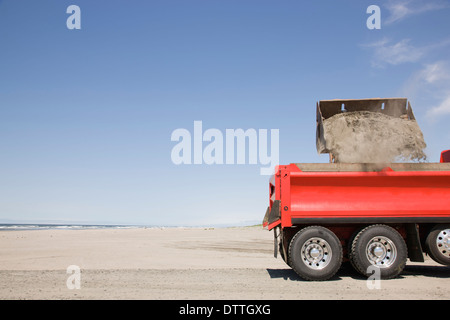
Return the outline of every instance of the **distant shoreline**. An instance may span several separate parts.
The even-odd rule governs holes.
[[[115,225],[79,224],[48,224],[26,223],[19,224],[17,223],[8,223],[4,224],[0,224],[0,231],[14,231],[37,230],[75,230],[98,229],[121,229],[142,228],[150,228],[150,226],[126,225]]]
[[[40,223],[0,223],[0,231],[11,231],[46,230],[87,230],[116,229],[142,229],[175,228],[222,228],[245,227],[263,226],[260,224],[227,224],[188,226],[190,225],[137,225],[115,224],[62,224]]]

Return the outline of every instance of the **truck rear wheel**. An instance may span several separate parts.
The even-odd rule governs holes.
[[[369,276],[373,273],[368,272],[370,266],[375,266],[379,268],[381,279],[389,279],[394,278],[402,272],[406,264],[407,256],[407,247],[405,242],[401,235],[396,230],[389,226],[385,225],[372,225],[365,228],[358,233],[354,239],[350,247],[349,256],[351,263],[356,270],[363,275]]]
[[[441,264],[446,265],[450,265],[450,224],[440,224],[435,226],[428,235],[425,243],[427,252],[433,260]]]
[[[302,229],[295,234],[290,243],[289,248],[289,264],[299,276],[306,280],[321,281],[326,280],[334,276],[341,266],[343,253],[341,243],[335,234],[328,229],[320,226],[311,226]]]

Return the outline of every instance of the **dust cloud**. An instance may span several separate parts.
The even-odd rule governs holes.
[[[337,114],[323,121],[324,129],[324,135],[326,142],[326,147],[335,158],[335,162],[350,163],[376,163],[399,162],[421,162],[426,161],[426,155],[423,150],[426,146],[422,133],[416,121],[392,117],[378,112],[360,111]]]

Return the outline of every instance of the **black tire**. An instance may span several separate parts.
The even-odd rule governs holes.
[[[381,279],[389,279],[397,277],[403,270],[406,264],[407,256],[407,247],[405,242],[401,235],[396,230],[389,226],[385,225],[372,225],[365,228],[358,233],[354,239],[350,247],[349,256],[352,266],[361,274],[365,276],[369,276],[373,273],[369,271],[369,267],[374,266],[379,267],[379,274]]]
[[[340,241],[335,234],[328,229],[320,226],[311,226],[302,229],[296,233],[290,242],[288,253],[289,260],[289,264],[297,274],[305,280],[316,281],[321,281],[329,279],[334,276],[341,266],[343,254],[342,247]]]
[[[450,265],[450,224],[439,224],[434,227],[427,236],[425,244],[426,250],[430,257],[435,261],[443,265]]]
[[[354,241],[354,240],[359,233],[362,229],[361,227],[361,229],[357,229],[353,232],[351,236],[348,240],[347,247],[348,261],[350,265],[353,269],[357,270],[356,266],[354,264],[352,259],[351,258],[351,253],[352,245]]]

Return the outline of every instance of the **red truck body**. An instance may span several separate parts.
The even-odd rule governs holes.
[[[316,261],[315,257],[319,251],[305,243],[297,245],[304,248],[301,254],[293,251],[293,241],[299,241],[296,235],[311,227],[316,227],[316,235],[309,238],[324,240],[327,245],[326,237],[321,238],[319,233],[325,229],[339,239],[343,260],[350,259],[354,266],[357,253],[352,253],[355,235],[371,226],[381,226],[395,230],[403,239],[407,245],[405,254],[411,261],[423,261],[423,251],[427,252],[428,243],[440,244],[438,238],[429,240],[429,235],[439,226],[439,234],[450,231],[450,163],[444,163],[448,158],[448,153],[443,152],[441,159],[442,163],[414,163],[370,164],[329,163],[319,164],[294,164],[277,166],[269,184],[270,200],[263,224],[270,230],[275,229],[276,253],[280,250],[282,258],[303,277],[309,280],[326,280],[332,272],[323,276],[323,268],[306,268],[306,275],[303,271],[304,267],[302,261],[297,267],[294,255],[301,255],[304,261]],[[387,254],[394,249],[399,258],[402,244],[392,247],[368,241],[363,247],[367,249],[367,256]],[[450,255],[440,248],[442,257],[439,262],[445,264],[450,261]],[[443,245],[450,249],[450,237],[446,234]],[[396,276],[399,272],[386,274],[386,278]],[[373,263],[379,260],[374,258],[366,264]],[[359,271],[363,274],[364,268],[359,265]],[[385,239],[394,238],[386,234]],[[313,271],[319,274],[316,278]],[[310,252],[304,253],[309,248]]]

